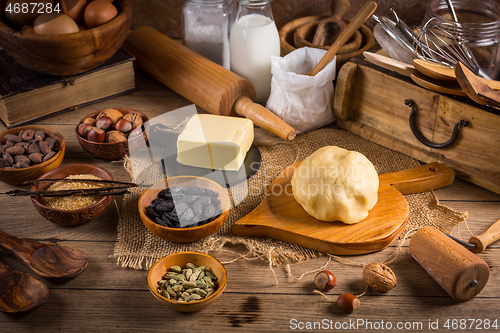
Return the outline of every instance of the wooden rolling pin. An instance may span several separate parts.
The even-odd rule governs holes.
[[[489,268],[486,262],[454,241],[443,233],[432,227],[425,227],[412,236],[409,246],[410,253],[417,262],[432,276],[451,297],[458,301],[466,301],[471,299],[477,295],[485,286],[489,277]]]
[[[296,130],[264,107],[252,101],[255,97],[255,89],[251,83],[234,73],[200,55],[157,31],[151,27],[143,26],[132,31],[127,38],[124,45],[136,58],[135,63],[146,73],[205,110],[213,114],[228,116],[237,114],[252,120],[254,124],[286,140],[292,140],[296,134]]]

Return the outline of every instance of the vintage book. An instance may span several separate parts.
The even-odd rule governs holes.
[[[78,75],[65,77],[45,75],[27,69],[18,64],[2,50],[0,50],[0,118],[7,127],[13,127],[62,112],[67,111],[105,99],[133,91],[135,87],[135,78],[133,64],[134,57],[122,47],[114,56],[98,68]]]

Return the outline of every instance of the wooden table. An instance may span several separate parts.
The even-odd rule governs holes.
[[[272,272],[266,262],[258,260],[240,260],[227,265],[228,283],[224,294],[211,306],[197,313],[180,315],[163,305],[150,294],[146,280],[147,272],[120,268],[111,256],[117,239],[117,209],[114,204],[99,218],[87,224],[74,227],[63,227],[47,221],[37,213],[28,198],[1,196],[0,229],[15,236],[44,241],[50,241],[82,250],[89,258],[88,268],[77,279],[61,284],[44,281],[50,288],[49,300],[36,311],[20,318],[0,314],[0,332],[7,332],[129,331],[194,332],[243,331],[254,332],[299,330],[308,328],[317,331],[339,328],[363,331],[370,328],[384,331],[388,326],[429,330],[429,322],[443,330],[465,323],[466,331],[484,327],[487,319],[500,325],[498,306],[500,299],[500,243],[491,245],[480,257],[490,265],[491,273],[488,284],[476,298],[464,303],[454,302],[409,254],[407,244],[403,247],[401,255],[391,266],[398,278],[398,286],[387,294],[371,291],[361,298],[361,306],[355,313],[347,314],[321,296],[314,294],[313,274],[307,275],[298,281],[287,276],[285,264],[274,269],[278,284],[274,280]],[[78,163],[90,163],[106,168],[119,180],[126,181],[130,179],[122,165],[94,158],[82,150],[75,137],[74,128],[80,119],[91,112],[110,107],[123,107],[140,110],[151,118],[191,103],[138,71],[137,76],[137,92],[89,106],[37,122],[63,133],[67,143],[66,154],[63,164]],[[456,210],[469,212],[468,223],[473,234],[479,234],[500,217],[500,196],[458,179],[452,186],[435,191],[442,203]],[[365,290],[361,276],[362,268],[349,266],[332,261],[327,268],[337,276],[338,286],[327,294],[334,298],[344,292],[360,294]],[[328,261],[325,256],[291,264],[292,274],[298,277],[305,272],[320,268]],[[396,249],[394,245],[378,253],[348,258],[366,264],[384,259]],[[7,252],[0,250],[0,260],[21,271],[32,273]],[[228,260],[235,257],[226,253],[214,255],[221,260]],[[0,193],[15,188],[0,182]],[[466,240],[470,235],[462,224],[460,230]]]

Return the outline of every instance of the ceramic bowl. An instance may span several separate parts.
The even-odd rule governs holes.
[[[132,9],[131,0],[116,0],[112,3],[118,8],[118,15],[112,20],[98,27],[76,33],[59,35],[38,35],[15,30],[6,25],[4,14],[0,23],[0,41],[5,51],[17,62],[28,69],[47,74],[61,76],[76,75],[94,69],[102,64],[116,53],[123,43],[129,32],[132,16]],[[6,0],[0,0],[0,8],[5,8]]]
[[[228,216],[230,207],[230,199],[226,190],[217,183],[205,178],[193,176],[176,176],[158,182],[148,189],[143,192],[138,202],[139,213],[142,221],[149,231],[161,238],[169,241],[182,243],[198,241],[216,232],[221,228]],[[152,221],[146,213],[146,209],[158,195],[161,190],[176,185],[183,187],[196,186],[202,188],[209,189],[217,193],[220,204],[219,206],[222,211],[221,215],[214,220],[206,224],[200,226],[184,228],[171,228],[160,225]]]
[[[39,201],[40,197],[32,197],[32,201],[39,214],[48,220],[54,223],[67,226],[84,224],[96,218],[106,210],[112,201],[112,196],[104,196],[98,201],[90,206],[76,210],[62,210],[50,208],[44,205]],[[91,174],[106,180],[114,180],[112,175],[105,169],[93,165],[85,164],[68,164],[55,169],[43,175],[38,179],[61,179],[70,175],[81,174]],[[44,190],[52,183],[39,183],[32,186],[31,190]]]
[[[83,149],[97,158],[109,160],[117,160],[122,158],[129,153],[128,145],[131,144],[144,142],[144,137],[140,135],[130,140],[116,143],[101,143],[89,141],[78,133],[78,125],[84,122],[85,119],[90,118],[96,118],[99,113],[104,110],[100,110],[92,113],[83,118],[76,127],[75,131],[78,141]],[[150,119],[144,114],[138,111],[124,108],[114,108],[124,114],[135,112],[139,114],[143,119],[144,124]]]
[[[201,310],[213,302],[222,295],[227,283],[227,273],[224,267],[218,260],[211,256],[206,254],[195,252],[178,252],[165,257],[156,262],[149,271],[148,276],[148,284],[150,292],[158,299],[171,308],[177,311],[184,312],[193,312]],[[158,291],[158,286],[157,282],[161,280],[163,275],[167,272],[170,267],[175,265],[184,268],[189,261],[197,266],[206,266],[210,267],[212,272],[218,279],[218,288],[213,294],[206,298],[197,301],[185,302],[179,302],[167,298],[161,295]]]
[[[0,168],[0,181],[15,185],[21,185],[26,181],[36,179],[47,172],[56,168],[60,165],[64,157],[65,151],[65,141],[62,135],[58,132],[50,128],[42,126],[30,125],[28,126],[22,126],[7,130],[0,133],[0,139],[4,140],[5,135],[10,134],[17,134],[28,129],[32,129],[36,131],[44,131],[46,135],[58,141],[59,143],[59,151],[52,158],[45,162],[22,169],[8,169]]]

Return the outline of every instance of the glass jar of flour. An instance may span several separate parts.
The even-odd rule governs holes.
[[[254,86],[256,90],[256,102],[261,103],[265,103],[270,94],[271,88],[271,56],[280,56],[280,43],[278,31],[273,16],[271,6],[271,0],[239,0],[239,7],[236,21],[231,31],[230,42],[230,50],[231,70],[237,74],[250,81]]]
[[[211,60],[228,69],[230,68],[229,35],[235,19],[237,11],[237,4],[236,0],[188,0],[184,3],[182,15],[183,23],[183,41],[185,46]]]

